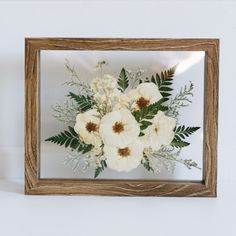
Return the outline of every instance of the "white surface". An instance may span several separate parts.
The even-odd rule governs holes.
[[[173,98],[185,85],[189,86],[191,81],[194,85],[193,92],[194,96],[190,98],[192,102],[190,106],[180,109],[179,125],[194,126],[201,127],[198,131],[186,140],[192,144],[183,149],[180,154],[179,159],[187,159],[192,158],[202,169],[203,163],[203,121],[204,77],[204,67],[205,61],[204,52],[170,51],[134,51],[136,52],[112,51],[42,51],[41,56],[40,72],[41,80],[41,148],[41,156],[40,160],[41,168],[40,178],[93,178],[94,174],[94,168],[89,168],[83,171],[84,162],[82,157],[81,164],[77,172],[72,171],[71,165],[67,166],[63,165],[64,160],[68,155],[68,150],[52,143],[44,141],[45,139],[58,134],[70,126],[74,127],[75,123],[64,124],[53,117],[52,105],[58,104],[63,104],[67,98],[65,96],[71,91],[77,93],[78,91],[72,87],[61,85],[70,79],[70,75],[64,65],[66,58],[70,63],[74,67],[81,80],[90,83],[92,79],[100,75],[100,71],[95,69],[97,62],[105,60],[110,64],[103,69],[104,74],[108,73],[118,78],[120,71],[122,67],[135,71],[140,68],[145,70],[142,78],[150,77],[163,70],[166,70],[176,65],[178,65],[174,79],[172,95]],[[114,171],[108,168],[100,174],[98,178],[133,179],[152,179],[185,180],[202,180],[202,170],[194,168],[191,171],[182,164],[176,163],[176,167],[174,172],[169,171],[159,165],[161,172],[153,174],[145,170],[142,165],[132,171],[127,173]]]
[[[235,90],[236,84],[235,76],[236,28],[236,1],[164,1],[144,1],[111,1],[107,2],[95,1],[82,2],[54,1],[46,2],[0,1],[0,105],[1,109],[0,118],[0,177],[4,179],[23,178],[23,155],[24,73],[24,37],[28,36],[75,37],[161,37],[165,38],[202,37],[215,37],[221,39],[219,138],[218,178],[221,186],[218,191],[218,199],[137,198],[62,197],[34,197],[24,196],[21,191],[16,192],[7,181],[1,188],[0,201],[0,235],[7,236],[32,236],[43,235],[47,236],[94,235],[175,235],[180,236],[189,235],[200,236],[198,235],[231,236],[235,235],[235,230],[236,164],[236,157],[235,134],[236,128],[234,102],[236,98]],[[17,190],[23,188],[20,186],[16,185]]]
[[[225,236],[234,236],[236,232],[235,227],[235,220],[236,204],[235,206],[236,193],[232,187],[235,186],[236,182],[219,182],[220,193],[217,199],[203,198],[186,198],[124,197],[101,197],[71,196],[67,197],[61,196],[23,196],[23,183],[20,181],[2,181],[0,184],[0,207],[1,211],[0,218],[0,229],[1,235],[8,236],[20,235],[25,236],[40,236],[44,235],[67,236],[81,235],[85,236],[94,235],[108,236],[115,235],[127,235],[142,236],[146,235],[183,236],[197,236],[204,235]]]

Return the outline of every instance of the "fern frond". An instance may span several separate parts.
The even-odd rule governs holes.
[[[90,109],[95,105],[95,100],[94,102],[93,97],[89,96],[81,95],[77,95],[71,92],[69,92],[68,97],[72,98],[73,99],[77,102],[78,105],[80,110],[83,112],[84,112]]]
[[[154,170],[150,163],[150,162],[148,158],[149,157],[144,156],[144,157],[141,162],[141,163],[147,171],[154,172]]]
[[[172,143],[171,141],[171,146],[178,148],[182,148],[187,146],[191,144],[185,141],[173,139]]]
[[[119,76],[118,82],[117,82],[119,87],[117,88],[122,92],[124,92],[127,87],[129,86],[129,82],[127,74],[125,69],[123,67],[122,69]]]
[[[168,111],[167,109],[166,115],[170,116],[174,118],[178,118],[180,114],[179,113],[180,108],[188,106],[192,101],[190,99],[193,95],[192,90],[193,92],[194,86],[192,82],[190,82],[189,86],[185,85],[184,87],[180,89],[180,91],[175,97],[170,99],[170,102],[168,106]]]
[[[82,153],[83,154],[88,152],[92,149],[92,145],[90,145],[86,144],[79,139],[78,135],[74,130],[73,128],[69,126],[68,129],[70,130],[62,132],[59,134],[51,137],[45,140],[45,141],[49,141],[53,143],[57,144],[61,146],[69,147],[72,149]]]
[[[148,126],[152,124],[153,123],[147,120],[149,120],[153,119],[155,115],[156,115],[158,111],[165,111],[167,108],[168,107],[161,105],[169,99],[165,98],[162,98],[157,102],[148,106],[149,107],[142,108],[141,110],[135,111],[132,113],[138,123],[141,125],[140,128],[142,130],[146,129]],[[143,134],[141,131],[140,136],[144,135]]]
[[[184,125],[182,126],[175,127],[174,132],[175,130],[175,135],[173,141],[171,142],[171,146],[179,148],[185,147],[191,144],[183,140],[187,137],[188,137],[198,130],[201,127],[185,127]]]
[[[152,82],[158,86],[159,90],[163,97],[167,97],[171,96],[171,93],[170,93],[173,89],[172,90],[171,86],[173,83],[173,78],[175,73],[176,67],[176,66],[173,67],[167,70],[161,72],[160,74],[156,73],[156,75],[151,77],[151,79],[149,80],[147,77],[147,80]]]
[[[101,160],[100,164],[102,164],[96,168],[95,171],[94,178],[97,178],[102,171],[107,167],[107,164],[105,160]]]
[[[184,125],[182,126],[175,127],[174,132],[175,130],[175,139],[179,140],[184,139],[187,137],[188,137],[198,130],[199,129],[201,128],[199,127],[185,127]]]

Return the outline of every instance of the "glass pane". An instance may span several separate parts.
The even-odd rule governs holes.
[[[94,168],[89,167],[87,164],[94,165],[94,160],[88,159],[86,155],[79,155],[75,152],[72,152],[64,147],[45,140],[50,137],[56,135],[65,130],[68,130],[68,126],[74,127],[76,116],[78,112],[71,108],[71,99],[67,96],[70,91],[78,95],[78,87],[64,83],[71,80],[71,73],[65,65],[70,65],[71,69],[74,68],[81,81],[86,83],[90,86],[92,81],[97,77],[103,76],[107,74],[111,75],[118,79],[122,68],[124,68],[129,79],[129,86],[125,92],[128,94],[133,85],[135,92],[141,78],[144,84],[146,78],[150,78],[157,73],[161,76],[161,72],[176,66],[176,70],[173,79],[173,85],[166,84],[167,89],[162,94],[170,93],[172,94],[163,106],[168,106],[175,96],[180,94],[182,88],[182,93],[191,103],[186,100],[178,101],[188,106],[181,106],[175,111],[179,112],[178,119],[175,119],[177,127],[184,125],[185,127],[201,127],[197,131],[187,135],[183,134],[182,140],[191,144],[181,149],[176,161],[169,161],[179,149],[163,145],[167,141],[162,139],[167,139],[171,134],[168,121],[168,117],[172,116],[163,111],[164,126],[157,122],[160,126],[160,132],[164,133],[157,139],[151,135],[152,140],[148,139],[145,145],[152,142],[155,147],[157,141],[161,140],[161,148],[156,148],[156,153],[161,153],[163,147],[169,150],[168,155],[160,156],[155,158],[151,157],[148,164],[154,169],[155,173],[147,170],[141,164],[129,171],[118,171],[108,167],[96,178],[105,179],[153,179],[176,180],[202,180],[203,154],[203,121],[204,79],[204,69],[205,53],[202,51],[49,51],[41,51],[41,161],[41,178],[94,178]],[[135,94],[131,105],[133,110],[140,111],[140,106],[145,106],[157,97],[157,93],[152,95],[152,90],[144,89],[150,99],[138,100],[141,96],[138,99]],[[182,162],[190,159],[197,163],[201,169],[192,167],[191,169],[187,168],[185,164],[189,164],[189,161]],[[108,65],[103,65],[102,68],[96,68],[97,62],[107,61]],[[128,151],[122,147],[115,149],[124,156]],[[62,119],[69,119],[72,121],[66,124],[58,120],[55,115]],[[187,93],[192,83],[194,87],[190,92],[193,96]],[[64,108],[64,115],[57,111]],[[132,162],[126,165],[136,166]],[[74,99],[73,104],[78,106]],[[90,129],[94,128],[90,123]],[[77,80],[75,74],[73,79]],[[66,107],[70,109],[65,112]],[[120,95],[115,99],[120,99]],[[68,105],[64,102],[68,100]],[[173,90],[169,91],[170,86]],[[128,134],[127,139],[131,138]],[[149,129],[152,125],[144,130]]]

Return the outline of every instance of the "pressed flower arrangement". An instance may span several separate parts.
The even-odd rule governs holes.
[[[100,75],[92,80],[90,84],[83,82],[82,81],[73,67],[67,61],[65,65],[72,77],[65,84],[77,90],[68,93],[68,100],[62,105],[58,104],[53,107],[55,117],[62,122],[69,124],[68,130],[64,130],[59,134],[51,137],[45,140],[63,146],[68,149],[68,154],[64,163],[71,164],[74,170],[78,170],[83,162],[83,170],[89,167],[94,169],[94,178],[98,177],[101,172],[108,168],[118,171],[130,172],[141,165],[149,172],[158,173],[164,168],[173,171],[176,163],[181,163],[191,170],[192,167],[199,168],[196,162],[190,159],[182,159],[178,157],[182,149],[191,144],[185,140],[201,127],[188,127],[183,124],[179,124],[180,109],[191,104],[191,98],[194,86],[191,82],[183,87],[175,96],[172,97],[174,77],[176,66],[164,71],[157,73],[149,78],[145,77],[143,70],[132,71],[122,68],[119,74],[115,76],[108,74],[103,74],[103,68],[109,64],[105,61],[99,62],[96,67],[100,70]]]

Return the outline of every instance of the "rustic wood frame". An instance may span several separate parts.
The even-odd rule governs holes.
[[[70,195],[79,194],[102,195],[135,196],[181,196],[194,197],[199,196],[212,197],[216,197],[217,177],[217,137],[218,115],[218,87],[219,65],[219,39],[121,39],[101,38],[97,39],[91,38],[27,38],[25,41],[25,83],[26,87],[25,108],[25,194],[61,194]],[[204,156],[203,181],[196,182],[190,181],[168,181],[146,180],[114,180],[50,179],[40,179],[40,112],[40,62],[40,50],[135,50],[142,50],[153,51],[157,50],[166,51],[205,51],[206,55],[205,59],[204,116]]]

